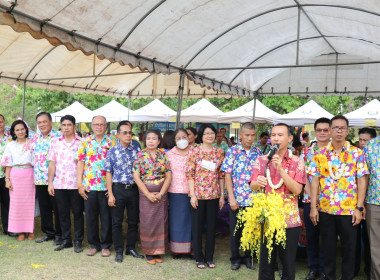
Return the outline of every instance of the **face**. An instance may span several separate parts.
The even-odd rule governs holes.
[[[131,143],[132,139],[132,131],[130,126],[128,125],[124,125],[120,126],[120,131],[118,132],[118,136],[120,143],[129,145]]]
[[[220,133],[224,136],[226,136],[226,130],[224,129],[220,129]]]
[[[336,119],[338,120],[334,120],[331,125],[331,135],[333,140],[340,142],[345,141],[349,131],[348,128],[346,121],[342,119]]]
[[[61,124],[61,130],[64,136],[72,136],[75,132],[75,125],[69,120],[64,120]]]
[[[22,139],[26,138],[26,130],[23,124],[17,124],[15,127],[15,128],[14,132],[17,138],[18,139]]]
[[[239,132],[239,135],[241,139],[241,144],[242,144],[244,148],[249,148],[253,145],[254,139],[255,141],[256,132],[253,128],[253,130],[244,129]]]
[[[259,142],[263,145],[266,145],[269,138],[268,136],[264,136],[261,138],[261,142]]]
[[[223,139],[224,141],[222,133],[218,133],[216,136],[216,139],[217,143],[221,143],[222,141]]]
[[[44,115],[42,115],[37,118],[37,124],[38,128],[41,132],[43,135],[47,135],[51,131],[52,127],[52,122],[53,121],[49,120],[48,116]]]
[[[215,136],[216,136],[214,131],[212,129],[208,128],[207,127],[204,131],[204,132],[202,137],[203,143],[207,144],[211,144],[215,142]]]
[[[195,142],[195,138],[196,140],[197,136],[193,134],[191,130],[185,130],[187,131],[189,135],[188,136],[189,144],[194,144]]]
[[[0,118],[0,133],[4,131],[5,127],[5,121],[3,117],[1,115]]]
[[[146,137],[146,147],[150,149],[155,149],[159,146],[160,142],[159,137],[154,133],[148,133]]]
[[[365,133],[361,133],[363,134],[359,134],[359,148],[362,149],[364,148],[368,141],[370,141],[372,139],[370,135],[371,134]]]
[[[288,146],[291,141],[292,141],[293,137],[294,136],[289,136],[287,127],[283,126],[276,126],[272,128],[271,135],[271,143],[274,144],[279,144],[280,150],[287,149]]]
[[[319,123],[316,125],[315,132],[315,136],[316,134],[317,141],[325,142],[329,141],[329,140],[331,136],[331,132],[330,127],[328,123]]]
[[[91,127],[93,131],[95,136],[101,136],[105,134],[107,128],[107,124],[105,119],[103,117],[99,116],[98,116],[94,118],[92,122]]]
[[[180,131],[176,134],[175,139],[175,141],[176,143],[181,140],[184,139],[189,141],[189,139],[187,138],[189,138],[187,134],[182,131]]]

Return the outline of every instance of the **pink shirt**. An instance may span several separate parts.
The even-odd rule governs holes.
[[[187,180],[185,174],[186,162],[187,156],[181,156],[178,151],[176,147],[175,147],[168,152],[166,154],[169,160],[172,172],[172,180],[168,190],[168,192],[175,193],[179,193],[188,194],[189,192],[189,188]],[[194,147],[190,146],[189,150],[187,155],[189,155]]]
[[[75,159],[75,155],[81,142],[81,138],[75,134],[75,137],[71,143],[66,143],[63,134],[62,136],[54,140],[49,151],[48,158],[49,161],[54,161],[56,164],[56,170],[54,179],[53,184],[55,189],[77,189],[76,178],[76,173],[77,165],[78,161]]]

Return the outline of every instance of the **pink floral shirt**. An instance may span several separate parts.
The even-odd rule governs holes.
[[[185,173],[186,162],[187,156],[181,156],[178,151],[176,147],[175,147],[168,152],[166,154],[169,160],[172,172],[172,180],[168,190],[168,192],[175,193],[189,194],[189,188]],[[193,148],[194,147],[190,146],[188,151],[188,155],[190,154]]]
[[[282,163],[284,170],[288,164],[288,175],[297,182],[301,184],[305,184],[306,182],[305,168],[303,160],[296,156],[289,157],[289,152],[287,152],[284,157]],[[284,198],[288,199],[291,201],[286,200],[285,203],[290,203],[293,210],[286,218],[287,227],[289,228],[301,226],[301,222],[299,214],[298,203],[298,195],[293,195],[284,183],[282,186],[274,191],[282,194]],[[256,181],[259,175],[264,176],[265,169],[268,159],[268,155],[258,157],[254,165],[252,176],[250,181]],[[272,182],[274,184],[278,184],[281,179],[281,175],[277,171],[271,162],[269,166]],[[267,184],[266,188],[266,192],[269,192],[273,189]]]
[[[53,184],[55,189],[77,189],[76,178],[76,173],[77,165],[78,161],[75,159],[75,155],[81,142],[81,138],[75,134],[75,137],[71,143],[66,143],[63,134],[62,136],[54,140],[50,148],[48,156],[48,161],[54,161],[56,164],[55,178],[54,176]]]

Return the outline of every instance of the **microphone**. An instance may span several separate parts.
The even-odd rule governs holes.
[[[279,152],[279,144],[273,144],[275,145],[271,146],[270,151],[268,155],[268,164],[271,161],[274,155],[278,150]]]

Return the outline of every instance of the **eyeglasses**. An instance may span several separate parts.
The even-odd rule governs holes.
[[[345,127],[336,127],[338,126],[330,128],[334,131],[338,132],[339,131],[345,131],[349,128]]]
[[[206,136],[215,135],[215,133],[213,132],[207,132],[209,133],[205,133],[202,135]]]
[[[133,132],[131,131],[121,131],[120,134],[125,135],[133,135]]]
[[[327,133],[329,130],[330,129],[316,129],[315,131],[319,133],[323,132]]]
[[[93,123],[92,125],[96,127],[101,127],[106,126],[106,124],[102,123]]]

